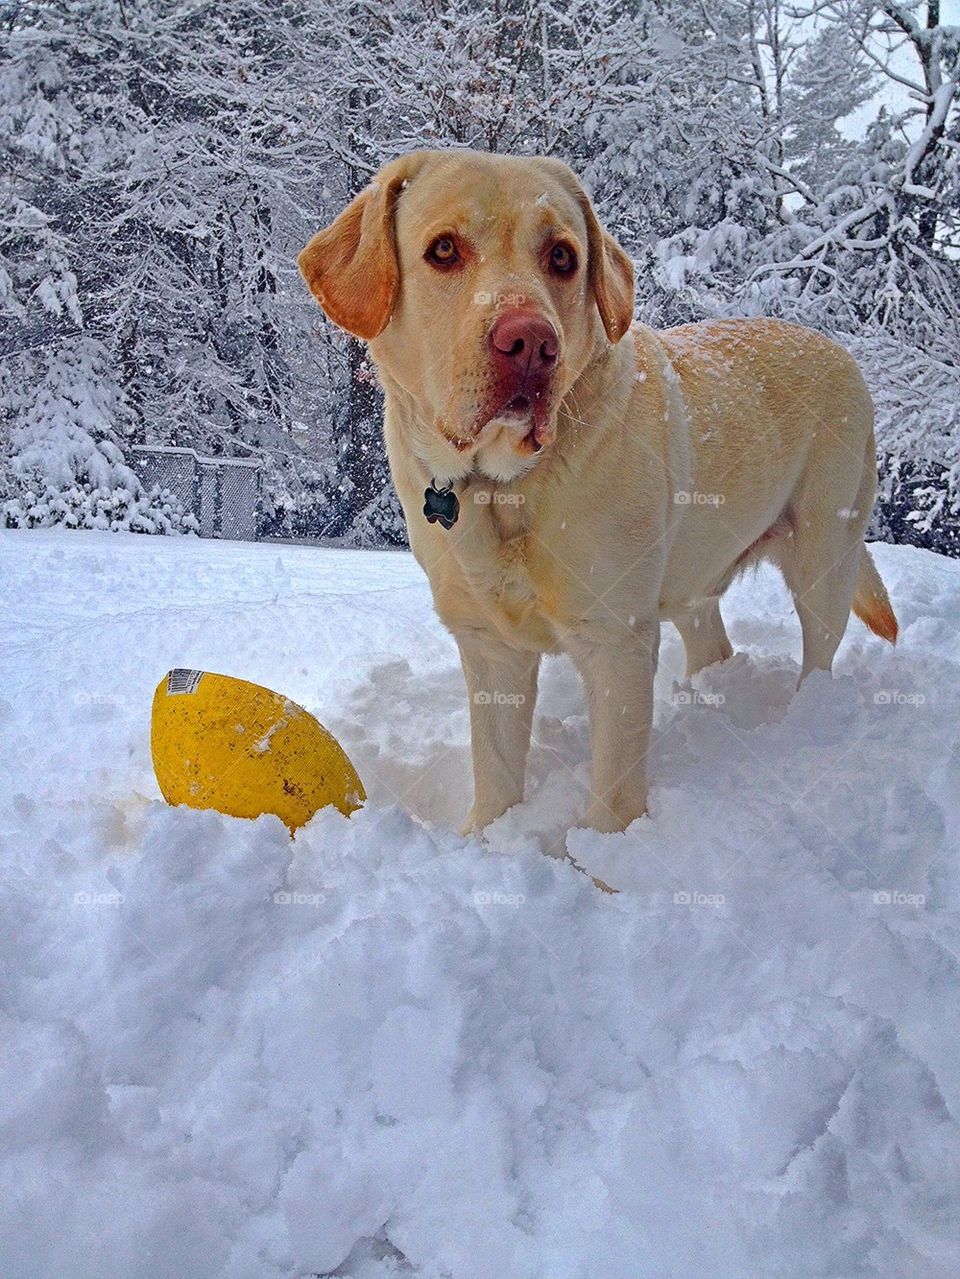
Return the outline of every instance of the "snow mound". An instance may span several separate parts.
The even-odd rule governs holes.
[[[875,547],[903,628],[896,652],[852,622],[832,679],[813,677],[795,697],[799,629],[776,575],[762,571],[737,585],[725,610],[738,657],[685,684],[678,638],[666,627],[658,682],[651,815],[620,836],[578,830],[588,759],[583,699],[566,663],[546,664],[526,801],[477,841],[450,833],[470,803],[466,705],[454,645],[433,617],[427,586],[409,556],[84,533],[0,533],[2,680],[0,699],[0,948],[5,974],[0,1051],[0,1273],[7,1279],[245,1279],[332,1274],[357,1279],[701,1279],[954,1279],[959,1272],[960,888],[957,841],[960,565],[908,548]],[[369,804],[348,820],[326,809],[292,843],[276,818],[248,822],[164,806],[149,769],[148,714],[154,684],[170,666],[206,667],[269,684],[310,708],[341,738],[367,785]],[[621,891],[605,894],[567,862],[544,854],[564,842],[579,864]]]

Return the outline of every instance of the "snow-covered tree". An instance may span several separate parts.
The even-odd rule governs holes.
[[[82,162],[85,129],[77,86],[69,76],[55,44],[27,21],[9,33],[10,47],[0,92],[0,161],[2,165],[0,271],[0,523],[29,526],[62,523],[74,526],[165,531],[184,526],[183,513],[167,494],[147,493],[123,461],[122,438],[130,432],[132,420],[108,350],[87,333],[78,285],[83,229],[73,220],[78,206],[68,180]]]
[[[660,325],[715,314],[769,312],[824,327],[857,350],[877,397],[885,489],[880,529],[948,549],[960,525],[960,371],[960,126],[957,28],[943,24],[937,0],[520,0],[240,0],[140,0],[137,5],[80,0],[72,4],[20,3],[7,7],[0,56],[0,342],[0,495],[12,519],[102,520],[98,488],[127,493],[164,528],[162,496],[138,493],[124,456],[133,442],[181,445],[264,461],[266,528],[370,543],[403,537],[382,448],[379,392],[362,347],[324,322],[295,270],[296,252],[396,153],[419,146],[455,146],[560,156],[581,172],[604,220],[636,258],[639,314]]]

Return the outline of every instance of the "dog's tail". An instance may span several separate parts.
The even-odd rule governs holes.
[[[898,624],[885,587],[869,551],[866,546],[862,546],[861,551],[858,581],[852,607],[854,612],[874,633],[892,644],[896,644],[898,633]]]

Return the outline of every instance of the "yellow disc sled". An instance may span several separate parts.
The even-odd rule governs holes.
[[[367,796],[355,769],[335,738],[310,713],[281,695],[251,682],[209,672],[180,669],[170,671],[159,683],[153,698],[151,733],[152,759],[160,789],[168,804],[214,809],[236,817],[254,818],[266,813],[274,813],[294,832],[324,806],[333,805],[346,815],[361,806]]]

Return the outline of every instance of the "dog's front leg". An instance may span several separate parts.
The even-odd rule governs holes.
[[[659,622],[654,620],[646,624],[607,629],[594,627],[569,637],[565,644],[581,675],[587,696],[592,756],[591,796],[586,821],[591,827],[602,832],[620,831],[646,812],[647,786],[647,761],[652,721],[653,683],[659,644]]]
[[[525,772],[537,686],[539,654],[510,648],[494,632],[470,631],[456,633],[469,696],[474,786],[474,802],[464,825],[464,833],[483,828],[523,798]]]

